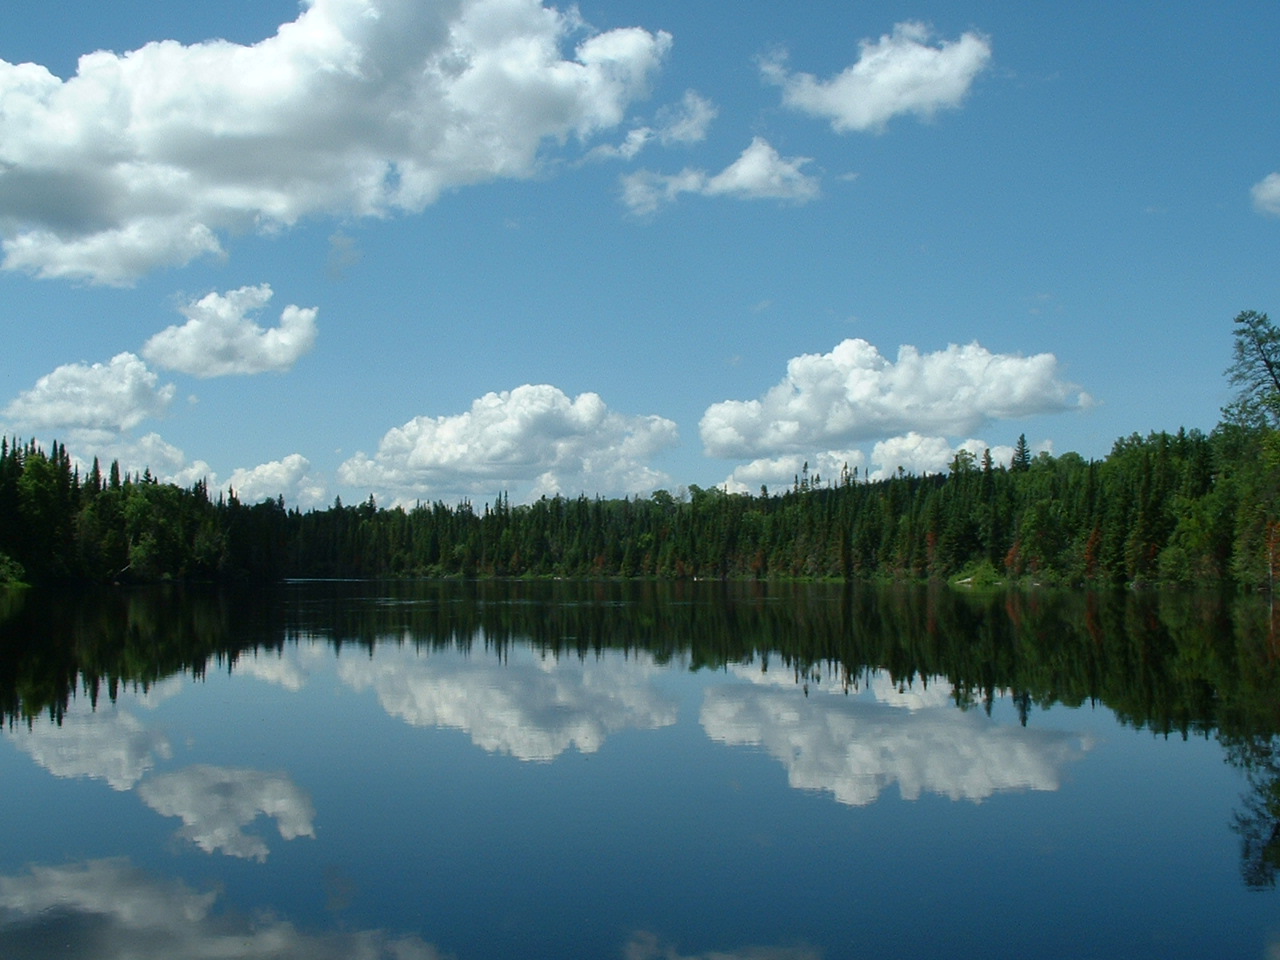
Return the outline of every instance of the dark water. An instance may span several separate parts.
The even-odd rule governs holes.
[[[826,957],[1280,957],[1280,754],[1280,687],[1275,620],[1264,601],[1178,595],[1012,594],[977,598],[941,590],[703,584],[311,583],[252,593],[170,589],[0,596],[0,810],[0,958],[156,958],[624,958],[628,960],[773,960]]]

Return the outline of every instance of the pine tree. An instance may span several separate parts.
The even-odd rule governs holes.
[[[1020,434],[1016,444],[1013,456],[1010,465],[1010,469],[1015,472],[1023,472],[1029,469],[1031,461],[1031,457],[1029,448],[1025,434]]]

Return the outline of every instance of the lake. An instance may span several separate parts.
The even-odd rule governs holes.
[[[1011,952],[1039,958],[1280,957],[1280,740],[1277,621],[1265,600],[1185,594],[959,593],[944,588],[712,583],[430,582],[306,582],[253,591],[168,587],[77,593],[30,591],[0,595],[0,769],[5,817],[0,840],[0,956],[7,958],[275,958],[751,960],[863,957],[953,958]]]

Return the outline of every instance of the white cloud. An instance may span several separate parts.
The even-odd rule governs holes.
[[[994,467],[1008,467],[1014,452],[1013,447],[1006,445],[990,445],[973,437],[953,446],[943,437],[928,437],[912,432],[902,436],[890,438],[876,443],[870,456],[874,466],[870,473],[870,479],[875,480],[888,478],[896,474],[900,468],[906,472],[917,475],[942,473],[948,471],[958,452],[965,451],[975,457],[975,466],[980,467],[984,453],[989,451]],[[1046,440],[1038,449],[1051,450],[1051,444]]]
[[[138,788],[139,795],[147,805],[162,815],[180,817],[185,825],[179,834],[209,853],[219,852],[236,857],[264,861],[269,853],[266,844],[260,837],[245,833],[243,829],[262,814],[275,819],[282,839],[291,840],[301,836],[314,837],[314,809],[308,796],[285,774],[269,774],[249,769],[197,765],[181,771],[152,777]]]
[[[810,479],[818,477],[821,485],[839,484],[845,467],[852,473],[856,470],[856,480],[877,481],[895,476],[899,468],[915,476],[947,472],[958,451],[963,450],[972,454],[980,468],[984,453],[989,451],[995,467],[1008,466],[1013,455],[1013,447],[1006,445],[990,445],[974,437],[953,445],[944,437],[926,437],[913,432],[875,443],[869,456],[861,450],[830,450],[757,459],[735,468],[722,485],[728,492],[756,494],[762,485],[777,493],[790,489],[804,473],[804,465],[808,463]],[[1034,449],[1052,451],[1052,443],[1045,441]]]
[[[835,132],[881,130],[892,117],[907,113],[929,118],[940,109],[959,107],[977,75],[985,69],[991,59],[991,46],[987,37],[968,31],[957,40],[931,45],[932,32],[922,23],[906,22],[895,25],[891,34],[881,36],[878,41],[862,40],[858,61],[828,81],[821,81],[808,73],[788,73],[780,59],[767,60],[762,66],[766,79],[782,87],[784,105],[808,114],[830,120]]]
[[[313,347],[317,334],[315,321],[317,310],[289,305],[282,311],[280,326],[267,331],[252,320],[250,315],[262,309],[273,296],[270,286],[263,284],[255,287],[248,286],[222,294],[211,293],[179,310],[189,319],[183,326],[172,326],[150,338],[141,350],[145,358],[156,365],[204,378],[218,376],[289,370],[299,358]]]
[[[128,448],[121,467],[136,474],[148,468],[158,480],[186,488],[203,479],[213,491],[233,490],[241,503],[252,504],[279,497],[305,508],[320,506],[327,500],[326,488],[322,480],[312,474],[310,460],[296,453],[249,468],[236,468],[226,481],[222,481],[204,460],[188,462],[183,452],[152,433]]]
[[[731,195],[749,198],[767,198],[792,200],[804,202],[818,196],[818,181],[802,173],[800,168],[809,162],[809,158],[798,157],[783,159],[764,138],[756,137],[733,164],[707,181],[702,192],[708,195]]]
[[[857,470],[861,480],[867,469],[867,456],[860,450],[831,451],[815,452],[811,457],[801,454],[790,454],[777,457],[758,458],[736,468],[724,483],[725,490],[732,493],[757,493],[761,486],[767,486],[775,494],[791,488],[796,481],[803,476],[810,478],[817,476],[822,486],[829,482],[838,484],[846,467],[851,472]]]
[[[385,434],[374,457],[359,453],[339,467],[340,482],[390,496],[399,503],[444,494],[490,494],[524,488],[531,497],[554,493],[617,495],[648,492],[665,485],[669,479],[649,466],[648,460],[677,441],[676,424],[660,416],[629,416],[611,411],[596,393],[583,393],[574,399],[550,385],[524,385],[509,391],[487,394],[473,402],[469,411],[452,416],[418,417]]]
[[[82,430],[106,433],[130,430],[147,418],[163,416],[173,399],[175,388],[171,383],[159,388],[157,376],[139,356],[123,351],[106,364],[67,364],[40,378],[32,389],[23,392],[5,408],[4,415],[26,430]]]
[[[944,437],[926,436],[913,432],[901,436],[889,438],[874,445],[872,459],[879,465],[892,464],[886,472],[890,476],[900,468],[908,473],[918,474],[943,472],[944,465],[955,455],[951,446]]]
[[[603,144],[591,150],[586,159],[590,160],[605,159],[615,159],[630,160],[635,158],[654,138],[654,130],[646,125],[629,131],[621,144],[615,145]]]
[[[93,459],[97,458],[104,474],[113,461],[118,462],[122,474],[140,475],[147,470],[157,481],[187,488],[203,480],[214,493],[232,488],[242,503],[253,504],[282,495],[287,502],[306,508],[324,505],[328,498],[325,483],[313,473],[310,461],[296,453],[252,467],[235,469],[225,482],[204,459],[189,460],[182,449],[168,442],[154,431],[136,439],[94,430],[74,429],[67,432],[64,442],[70,455],[83,473],[87,471]]]
[[[65,442],[73,459],[84,471],[96,456],[104,474],[112,460],[119,463],[122,474],[142,474],[146,469],[159,481],[187,487],[201,480],[208,480],[212,488],[217,487],[216,474],[204,460],[188,461],[184,452],[153,431],[136,439],[98,433],[91,431],[72,431]]]
[[[800,157],[783,158],[764,138],[756,137],[737,159],[720,173],[710,176],[705,171],[686,169],[675,175],[664,175],[644,170],[622,177],[623,202],[634,214],[650,214],[664,203],[674,202],[682,192],[709,196],[729,196],[745,199],[773,199],[803,203],[818,197],[819,180],[804,173],[802,168],[810,162],[810,158]]]
[[[217,892],[197,893],[179,881],[159,882],[150,878],[123,858],[51,866],[32,866],[22,873],[0,877],[0,956],[26,955],[34,942],[57,943],[60,957],[100,960],[170,960],[174,958],[239,958],[243,960],[442,960],[443,955],[416,936],[393,940],[377,930],[306,935],[288,922],[260,914],[237,916],[234,912],[214,911]]]
[[[628,27],[585,37],[567,57],[562,48],[582,20],[531,0],[311,0],[297,19],[257,44],[156,42],[124,55],[101,51],[81,57],[76,74],[64,82],[40,65],[0,63],[0,220],[6,268],[125,285],[151,269],[221,252],[220,232],[280,229],[310,215],[373,216],[419,211],[448,189],[498,178],[521,178],[536,173],[544,145],[589,136],[620,124],[629,105],[643,95],[670,46],[671,36]]]
[[[235,491],[239,500],[244,503],[256,503],[281,496],[287,501],[308,506],[317,506],[325,500],[325,486],[311,474],[311,462],[296,452],[278,461],[271,461],[252,468],[240,468],[235,470],[227,481],[218,487],[228,487]]]
[[[657,135],[662,145],[689,144],[700,142],[705,139],[709,126],[718,114],[718,110],[711,101],[692,90],[687,90],[678,106],[665,106],[657,112]]]
[[[588,155],[588,159],[613,158],[627,160],[633,159],[655,138],[664,146],[695,144],[705,139],[708,127],[719,112],[712,102],[692,90],[688,90],[678,105],[667,105],[658,110],[655,122],[657,126],[642,126],[630,130],[622,143],[616,146],[605,144],[592,149]]]
[[[901,346],[896,363],[888,361],[865,339],[846,339],[827,354],[806,354],[788,361],[786,377],[757,401],[729,400],[709,406],[700,423],[700,435],[708,455],[726,458],[768,457],[825,449],[847,449],[850,443],[908,433],[962,435],[992,421],[1059,412],[1089,406],[1092,398],[1060,377],[1056,358],[1049,353],[1030,356],[993,354],[975,342],[923,355],[913,346]]]
[[[838,802],[860,806],[873,803],[888,786],[896,783],[904,800],[916,800],[926,791],[956,800],[980,801],[1002,790],[1058,790],[1063,765],[1080,759],[1093,743],[1064,731],[1038,730],[996,723],[978,711],[959,712],[946,696],[951,692],[943,679],[930,680],[931,695],[909,695],[882,673],[871,676],[867,696],[816,695],[803,699],[787,679],[787,689],[772,689],[760,683],[761,674],[755,670],[752,688],[722,686],[707,689],[700,720],[711,739],[731,745],[761,746],[786,767],[789,782],[794,788],[830,792]],[[746,676],[745,667],[733,671]]]
[[[708,175],[703,171],[687,169],[678,174],[664,175],[645,170],[621,177],[623,203],[633,213],[639,215],[651,214],[664,204],[674,202],[681,193],[700,193],[705,185]]]
[[[544,658],[529,648],[513,649],[500,660],[478,660],[463,652],[436,651],[428,658],[406,647],[379,647],[376,657],[339,660],[339,676],[356,690],[374,689],[384,710],[415,726],[435,726],[465,731],[480,748],[527,761],[551,761],[572,747],[585,754],[598,752],[608,735],[626,729],[658,729],[676,723],[678,705],[658,692],[651,682],[657,668],[645,656],[607,654],[592,660]]]
[[[1273,172],[1252,187],[1251,193],[1255,207],[1259,212],[1280,216],[1280,172]]]

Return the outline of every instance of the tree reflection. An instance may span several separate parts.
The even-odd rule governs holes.
[[[64,595],[32,591],[20,611],[0,623],[0,718],[8,724],[46,714],[58,721],[74,695],[114,698],[121,684],[145,689],[176,672],[200,677],[211,665],[232,670],[256,651],[278,650],[298,637],[369,648],[393,642],[419,649],[485,649],[501,661],[517,646],[555,657],[593,658],[605,650],[644,654],[658,664],[676,661],[695,669],[754,663],[764,669],[784,667],[804,684],[853,683],[869,672],[885,671],[896,680],[939,676],[949,681],[959,705],[989,707],[997,697],[1012,695],[1023,724],[1033,723],[1036,710],[1055,704],[1104,703],[1126,723],[1159,733],[1249,735],[1280,731],[1280,670],[1268,639],[1269,611],[1264,599],[1179,594],[1042,591],[964,595],[934,588],[766,584],[599,582],[445,582],[310,584],[263,592],[160,588]]]
[[[1232,828],[1241,838],[1241,869],[1244,882],[1252,889],[1274,888],[1280,863],[1280,738],[1273,736],[1260,736],[1226,744],[1229,761],[1245,771],[1250,790],[1242,800],[1242,808],[1234,815]]]

